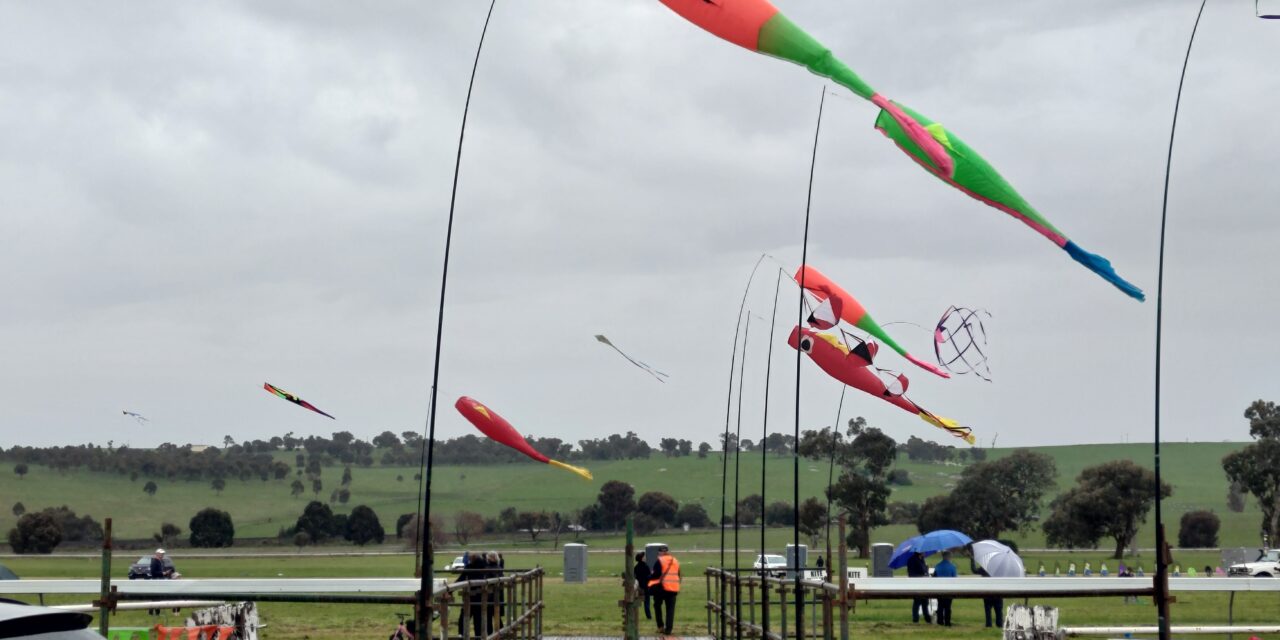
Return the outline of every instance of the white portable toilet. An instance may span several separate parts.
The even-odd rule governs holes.
[[[569,543],[564,545],[564,582],[582,584],[587,582],[588,564],[587,545],[579,543]]]
[[[657,562],[659,549],[663,547],[668,547],[667,543],[656,542],[646,543],[644,553],[646,566],[647,565],[651,567]]]
[[[871,546],[872,572],[872,577],[893,577],[893,569],[889,568],[889,563],[895,548],[894,545],[887,543],[876,543]]]
[[[807,566],[807,545],[799,545],[798,562],[796,558],[796,546],[792,544],[786,545],[785,556],[787,560],[788,571],[787,572],[787,580],[795,580],[795,572],[790,569],[799,566],[802,570]]]

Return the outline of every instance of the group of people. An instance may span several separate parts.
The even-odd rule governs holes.
[[[939,626],[952,626],[952,598],[938,597],[935,617],[929,614],[927,599],[921,598],[912,599],[912,622],[918,624],[922,616],[926,624],[936,621]],[[985,597],[983,601],[986,627],[1004,628],[1004,608],[1003,599],[998,597]],[[910,557],[906,567],[909,578],[926,578],[931,576],[923,553],[916,552]],[[958,574],[957,568],[951,559],[952,555],[950,551],[943,551],[941,560],[934,566],[932,578],[955,578]],[[988,576],[986,570],[977,566],[973,572],[981,576]]]
[[[634,574],[639,591],[643,595],[646,620],[656,620],[658,633],[666,635],[672,634],[676,601],[680,588],[681,574],[678,560],[671,555],[667,546],[660,546],[656,561],[651,565],[645,563],[645,553],[636,553],[635,560]]]
[[[503,607],[505,603],[505,595],[502,589],[477,585],[468,588],[469,605],[466,617],[459,615],[458,626],[460,635],[465,635],[465,621],[469,617],[474,636],[487,637],[503,626]],[[482,581],[503,576],[505,565],[504,557],[496,551],[490,551],[486,553],[465,553],[463,559],[464,569],[460,571],[455,583]]]

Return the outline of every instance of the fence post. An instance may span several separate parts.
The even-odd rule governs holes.
[[[634,534],[633,517],[629,515],[626,519],[626,541],[624,553],[623,581],[624,591],[624,596],[621,603],[623,619],[623,632],[625,640],[639,640],[638,628],[636,579],[634,572]]]
[[[111,583],[112,545],[112,518],[105,518],[103,530],[104,534],[102,550],[102,564],[100,590],[99,627],[99,632],[104,638],[108,636],[109,630],[109,617],[112,605],[108,601]]]

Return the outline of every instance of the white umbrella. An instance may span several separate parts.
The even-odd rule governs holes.
[[[993,540],[986,540],[973,543],[973,555],[979,565],[992,577],[1025,577],[1025,567],[1021,558],[1009,547]]]

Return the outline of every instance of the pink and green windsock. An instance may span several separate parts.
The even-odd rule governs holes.
[[[942,126],[879,94],[825,47],[779,12],[768,0],[659,0],[673,11],[710,33],[747,49],[796,63],[816,74],[830,79],[881,108],[875,126],[929,172],[967,194],[1022,221],[1064,250],[1075,260],[1096,273],[1130,296],[1140,300],[1145,299],[1142,290],[1120,277],[1106,258],[1083,250],[1044,218],[985,160]]]

